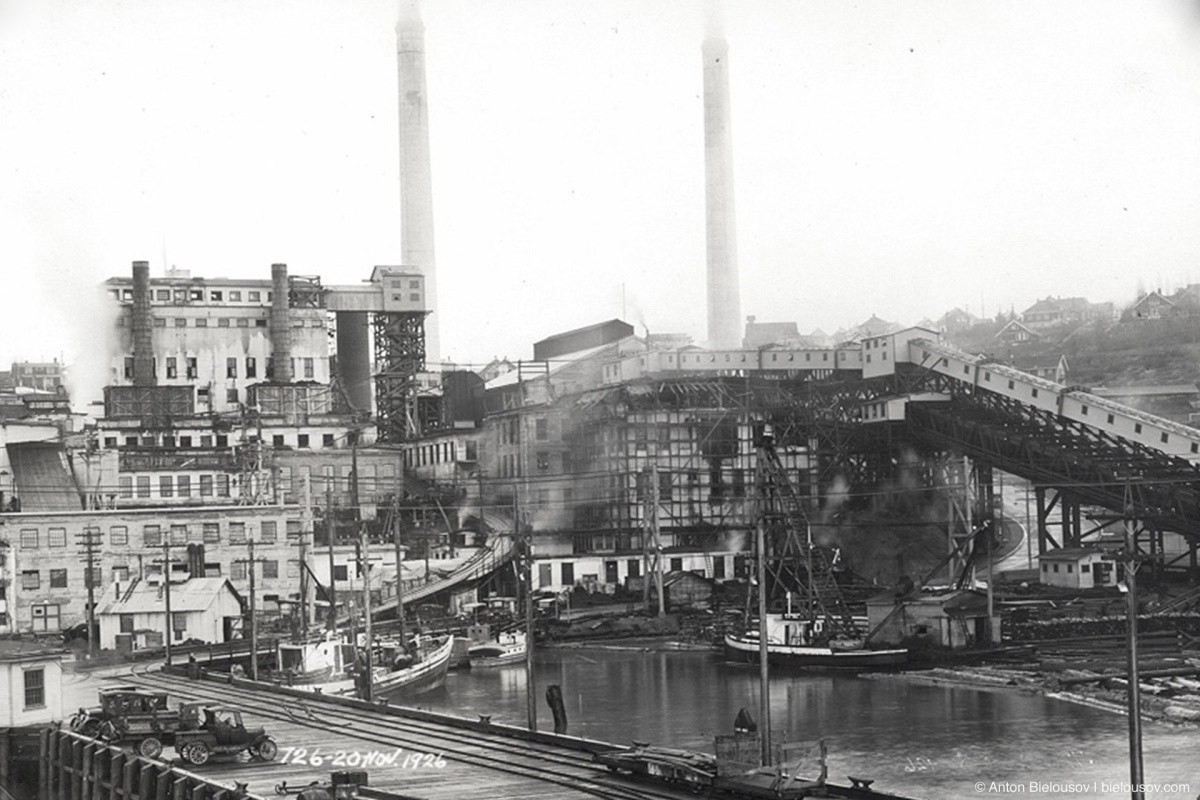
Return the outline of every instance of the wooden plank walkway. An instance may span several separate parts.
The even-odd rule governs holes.
[[[592,752],[612,745],[453,718],[420,711],[369,705],[341,698],[317,698],[310,694],[277,687],[268,688],[241,681],[193,680],[159,671],[121,678],[121,682],[169,692],[172,706],[185,701],[204,700],[241,709],[247,726],[262,727],[277,741],[281,753],[275,762],[253,762],[245,757],[214,757],[207,765],[184,767],[224,786],[244,782],[253,793],[272,797],[277,786],[301,787],[316,781],[327,785],[334,770],[365,770],[369,775],[369,788],[396,796],[434,800],[490,800],[494,798],[523,798],[553,800],[561,798],[682,798],[695,796],[684,788],[660,787],[612,774],[592,760]],[[166,748],[163,758],[175,758],[174,750]]]

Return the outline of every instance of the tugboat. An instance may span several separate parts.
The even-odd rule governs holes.
[[[501,666],[514,663],[523,662],[526,656],[527,639],[524,631],[507,631],[499,634],[494,640],[473,644],[468,651],[470,662],[472,668]]]

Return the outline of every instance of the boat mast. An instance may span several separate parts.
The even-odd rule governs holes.
[[[766,527],[765,519],[769,505],[768,492],[767,455],[773,442],[773,433],[769,427],[764,426],[756,441],[755,517],[758,596],[758,634],[760,677],[760,759],[763,766],[770,766],[771,760],[769,659],[767,632],[767,602]]]
[[[373,651],[370,576],[369,575],[370,564],[369,549],[370,544],[366,526],[362,525],[360,529],[361,547],[361,557],[360,570],[363,580],[363,598],[365,637],[365,658],[366,678],[363,689],[365,702],[373,702]]]

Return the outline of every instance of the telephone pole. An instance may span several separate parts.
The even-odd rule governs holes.
[[[370,555],[369,550],[370,544],[366,526],[361,524],[360,531],[362,561],[360,567],[360,571],[363,581],[363,603],[365,622],[365,661],[366,675],[363,687],[363,701],[373,702],[373,652],[370,574]]]
[[[326,498],[326,525],[328,544],[329,577],[328,590],[329,611],[328,616],[328,630],[335,633],[337,629],[337,610],[335,564],[335,553],[334,548],[336,536],[332,502],[332,489],[327,479],[325,492]]]
[[[659,505],[659,478],[657,466],[652,465],[645,468],[646,490],[646,503],[644,531],[644,557],[645,569],[643,601],[649,608],[650,598],[650,583],[652,579],[656,587],[659,618],[665,617],[665,594],[661,543],[659,535],[658,509]]]
[[[249,581],[250,631],[251,652],[250,663],[252,680],[258,680],[258,643],[256,587],[256,574],[257,564],[267,560],[255,557],[255,542],[252,537],[247,540],[248,558],[235,561],[234,563],[243,563],[247,565]]]
[[[95,527],[85,527],[82,534],[77,535],[77,543],[83,547],[84,554],[81,560],[86,566],[87,611],[86,616],[88,652],[88,659],[95,658],[96,643],[95,638],[95,604],[96,564],[100,539],[100,529]]]
[[[396,598],[397,608],[396,613],[398,624],[398,635],[402,647],[407,650],[404,617],[402,565],[403,555],[403,548],[401,540],[401,522],[398,496],[393,496],[392,507],[392,518],[395,554],[397,593]]]

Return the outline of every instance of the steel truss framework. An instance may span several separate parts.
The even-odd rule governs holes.
[[[908,411],[910,434],[931,446],[958,451],[1030,480],[1042,487],[1057,487],[1068,524],[1064,525],[1064,544],[1078,538],[1081,528],[1077,509],[1081,502],[1100,506],[1139,520],[1151,529],[1175,531],[1194,540],[1200,537],[1200,469],[1184,459],[1168,456],[1139,444],[986,391],[956,393],[948,404],[910,404]],[[1046,520],[1052,507],[1039,492],[1039,519]]]
[[[423,370],[425,361],[425,340],[424,319],[427,312],[383,312],[371,314],[373,332],[375,365],[378,371],[375,376],[375,400],[377,412],[377,440],[382,443],[398,444],[417,436],[421,433],[417,374]]]

